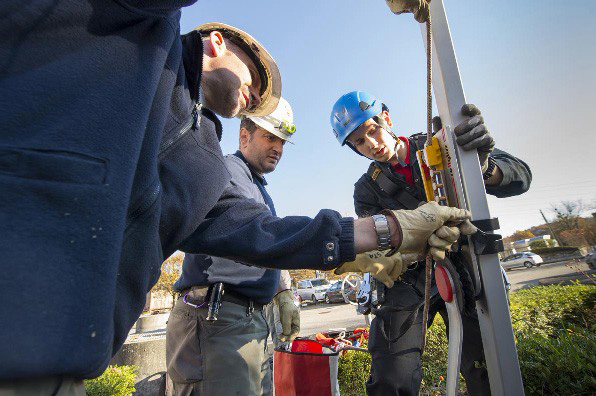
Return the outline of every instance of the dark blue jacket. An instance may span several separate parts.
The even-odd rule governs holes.
[[[179,29],[180,7],[195,1],[94,1],[40,0],[26,3],[10,0],[0,2],[2,40],[0,46],[0,258],[5,270],[0,273],[0,301],[4,302],[0,335],[0,380],[51,375],[91,377],[101,374],[143,308],[146,293],[157,280],[162,260],[176,250],[236,257],[255,264],[274,262],[281,267],[333,268],[342,260],[353,259],[353,223],[329,210],[314,218],[277,219],[255,203],[224,189],[229,179],[218,143],[219,121],[210,111],[193,112],[200,85],[202,43],[192,34],[181,40]],[[326,241],[336,241],[330,262],[323,262]]]
[[[261,304],[268,304],[276,293],[279,285],[280,271],[252,266],[231,260],[214,256],[185,254],[181,275],[173,287],[177,290],[182,291],[193,286],[209,285],[218,282],[224,282],[225,290],[234,292]],[[230,183],[236,186],[243,196],[253,199],[257,202],[268,206],[272,213],[275,214],[275,209],[272,201],[264,186],[265,182],[264,178],[253,171],[240,151],[234,154],[225,156],[227,168],[231,175]]]

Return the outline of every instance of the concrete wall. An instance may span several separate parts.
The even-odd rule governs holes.
[[[115,365],[133,365],[138,366],[136,389],[135,395],[152,396],[161,396],[160,389],[162,385],[162,379],[165,374],[166,369],[165,358],[165,336],[138,342],[124,344],[120,351],[112,358],[110,364]]]
[[[143,333],[165,328],[169,317],[169,312],[165,313],[152,315],[144,315],[139,318],[135,324],[135,333]]]

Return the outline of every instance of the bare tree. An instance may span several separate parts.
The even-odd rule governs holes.
[[[556,215],[556,221],[560,222],[561,229],[566,230],[577,229],[579,225],[579,221],[582,214],[588,210],[588,206],[580,198],[579,200],[563,201],[556,205],[552,205],[551,210]]]

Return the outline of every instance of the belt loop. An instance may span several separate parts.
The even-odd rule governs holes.
[[[249,300],[249,303],[247,309],[247,317],[252,315],[254,310],[253,300]]]

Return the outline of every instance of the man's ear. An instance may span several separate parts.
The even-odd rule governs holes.
[[[243,127],[244,128],[240,128],[239,137],[239,143],[240,147],[239,148],[241,149],[247,145],[249,140],[250,135],[247,129]]]
[[[211,56],[216,57],[220,56],[226,51],[226,44],[222,34],[218,31],[212,31],[209,35],[209,41],[211,48]]]
[[[392,121],[390,117],[389,112],[385,111],[382,112],[382,117],[385,121],[389,127],[392,127],[393,125]]]

